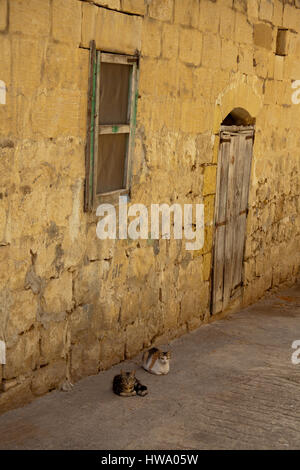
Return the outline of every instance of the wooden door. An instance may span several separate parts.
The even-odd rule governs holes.
[[[218,165],[215,216],[215,230],[213,268],[212,313],[217,314],[229,307],[231,302],[240,295],[243,282],[243,263],[246,229],[246,221],[248,209],[248,200],[254,133],[253,127],[222,126],[220,134],[220,143]]]

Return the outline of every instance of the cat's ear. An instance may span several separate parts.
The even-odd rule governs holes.
[[[134,377],[136,372],[134,369],[132,372],[131,370],[130,376],[133,377]]]

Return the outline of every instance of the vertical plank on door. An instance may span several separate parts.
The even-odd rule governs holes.
[[[217,192],[215,218],[215,241],[213,279],[212,313],[215,314],[223,310],[224,271],[225,249],[225,235],[226,213],[226,206],[228,182],[228,167],[231,139],[230,135],[221,133],[220,139],[219,160],[217,179]]]
[[[231,288],[230,297],[232,297],[234,290],[241,286],[241,279],[239,275],[241,271],[239,265],[242,261],[241,256],[241,247],[243,246],[244,228],[241,219],[241,197],[243,189],[243,180],[245,160],[245,137],[243,133],[239,133],[234,137],[237,141],[238,150],[236,156],[236,160],[235,177],[233,182],[234,186],[233,190],[236,203],[235,205],[232,222],[233,228],[234,248],[231,262],[232,264],[232,269]]]
[[[227,195],[226,216],[225,245],[225,256],[224,279],[223,308],[224,310],[229,302],[231,294],[232,279],[233,273],[233,264],[234,242],[234,228],[235,230],[234,217],[237,203],[235,195],[235,176],[238,158],[239,140],[235,134],[231,136],[231,142],[229,158],[228,175],[228,188]]]
[[[232,287],[233,289],[242,284],[244,248],[245,246],[246,222],[247,218],[249,192],[251,169],[253,145],[254,130],[241,135],[240,137],[242,145],[241,152],[243,159],[243,165],[240,166],[243,170],[241,177],[239,200],[240,200],[239,212],[237,215],[237,237],[236,252],[234,274]]]

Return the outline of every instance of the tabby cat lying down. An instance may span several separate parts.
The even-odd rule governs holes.
[[[121,370],[120,374],[116,375],[113,380],[113,390],[116,394],[124,397],[128,397],[138,395],[143,396],[147,395],[148,391],[146,386],[142,385],[140,381],[135,377],[135,371],[129,372],[124,372]]]

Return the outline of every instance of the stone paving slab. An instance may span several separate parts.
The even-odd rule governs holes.
[[[0,416],[0,449],[185,449],[300,449],[300,364],[294,366],[291,361],[293,341],[300,340],[300,284],[291,288],[283,290],[227,318],[201,327],[196,331],[169,343],[173,356],[169,375],[162,377],[149,374],[139,367],[140,357],[122,364],[122,368],[135,366],[139,379],[149,387],[149,394],[145,397],[120,398],[112,393],[111,386],[114,375],[120,371],[120,365],[78,382],[70,393],[55,391],[22,408],[10,411]]]

